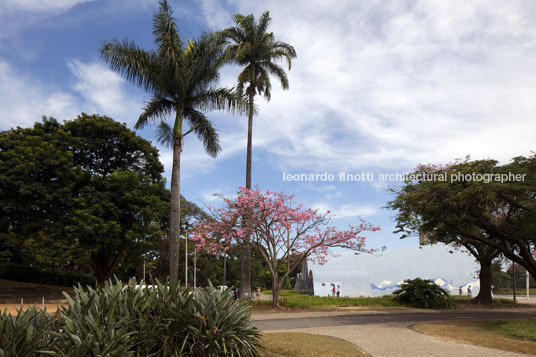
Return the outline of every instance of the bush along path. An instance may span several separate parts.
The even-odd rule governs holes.
[[[258,356],[260,333],[252,321],[248,305],[240,302],[235,302],[229,294],[200,289],[193,292],[181,292],[178,285],[167,286],[158,282],[152,289],[135,289],[136,282],[132,279],[127,286],[118,280],[106,282],[102,288],[76,287],[73,296],[65,295],[69,305],[52,315],[32,308],[13,316],[4,312],[0,318],[0,356],[104,356],[230,356]]]

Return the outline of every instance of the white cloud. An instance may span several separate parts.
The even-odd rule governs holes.
[[[210,28],[216,31],[222,29],[231,25],[232,21],[232,13],[228,11],[226,7],[222,1],[216,0],[198,0],[206,20]]]
[[[62,12],[66,11],[75,6],[82,3],[89,2],[95,0],[4,0],[2,6],[0,10],[0,14],[18,11],[24,11],[45,13],[56,12]]]
[[[0,60],[0,97],[0,129],[7,129],[18,126],[31,126],[35,121],[40,121],[42,115],[52,116],[58,119],[73,118],[78,112],[76,99],[71,95],[63,91],[52,88],[48,88],[43,84],[36,80],[13,70],[9,64]]]
[[[376,168],[409,169],[421,162],[445,162],[469,153],[475,158],[495,158],[504,161],[534,149],[536,105],[536,3],[523,1],[499,2],[480,1],[462,2],[441,1],[391,2],[374,2],[272,1],[269,6],[273,22],[271,28],[278,39],[291,43],[296,48],[298,56],[290,73],[290,91],[284,92],[272,78],[272,101],[268,103],[258,97],[260,116],[255,119],[254,145],[277,157],[281,170],[303,168],[315,170]],[[265,9],[266,3],[240,0],[227,5],[236,4],[237,12],[259,16]],[[208,23],[218,23],[229,11],[212,8],[204,13]]]
[[[107,115],[117,120],[133,124],[137,120],[143,104],[140,98],[133,98],[127,94],[125,81],[117,74],[108,69],[104,64],[98,63],[83,63],[75,59],[67,64],[76,79],[73,89],[79,93],[84,99],[86,106],[85,112],[95,112],[103,115]]]
[[[323,213],[330,211],[333,217],[337,219],[354,218],[371,216],[379,212],[376,207],[370,205],[350,204],[345,204],[338,206],[324,202],[319,202],[312,205],[311,207],[318,210]]]
[[[17,71],[8,63],[0,60],[0,110],[0,129],[6,129],[16,126],[31,126],[35,121],[40,121],[42,115],[52,116],[60,120],[73,119],[82,112],[90,114],[95,113],[112,116],[115,120],[132,124],[139,114],[142,103],[141,98],[133,98],[128,95],[124,87],[124,81],[102,65],[91,63],[87,64],[77,61],[70,62],[68,66],[74,76],[74,81],[71,88],[58,89],[54,84],[43,83],[36,79]]]

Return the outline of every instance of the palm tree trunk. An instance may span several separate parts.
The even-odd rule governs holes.
[[[173,144],[173,154],[172,169],[171,188],[170,217],[169,240],[169,278],[171,284],[176,284],[178,281],[179,246],[178,237],[179,239],[180,223],[180,158],[182,150],[182,137],[178,135],[174,137]]]
[[[249,96],[248,130],[247,143],[246,173],[246,188],[251,190],[252,162],[252,128],[253,124],[254,94],[254,90],[252,85],[250,85]],[[241,279],[242,293],[245,298],[249,298],[251,290],[251,272],[250,263],[251,251],[248,242],[245,242],[242,248],[241,257]]]

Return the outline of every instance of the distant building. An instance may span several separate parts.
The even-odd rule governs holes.
[[[327,257],[327,264],[321,265],[306,261],[302,264],[302,272],[296,277],[295,291],[305,292],[318,296],[327,296],[331,294],[333,284],[340,285],[341,296],[380,296],[391,293],[398,288],[400,283],[406,279],[420,278],[433,280],[436,284],[447,289],[453,294],[458,294],[459,287],[462,286],[463,293],[467,295],[467,287],[470,285],[474,297],[479,292],[479,281],[477,275],[480,266],[466,250],[455,250],[443,244],[436,244],[417,247],[402,248],[383,251],[381,255],[359,254],[349,251],[342,251],[335,256]]]

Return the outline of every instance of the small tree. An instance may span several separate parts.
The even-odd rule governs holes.
[[[213,253],[228,249],[233,244],[242,245],[247,244],[262,257],[268,267],[272,281],[273,308],[279,307],[279,294],[286,278],[307,258],[322,265],[325,261],[330,249],[336,247],[369,253],[373,251],[365,249],[365,237],[359,235],[365,231],[376,231],[381,229],[362,220],[357,226],[350,226],[348,230],[341,231],[330,225],[330,211],[323,215],[312,209],[304,209],[302,204],[293,203],[293,195],[268,191],[252,190],[241,187],[236,200],[224,199],[226,207],[218,209],[209,208],[214,216],[214,220],[198,222],[196,226],[197,230],[195,237],[198,249],[204,249]],[[286,261],[290,262],[290,268],[282,273],[277,268]],[[287,259],[290,255],[298,256],[298,259]]]

